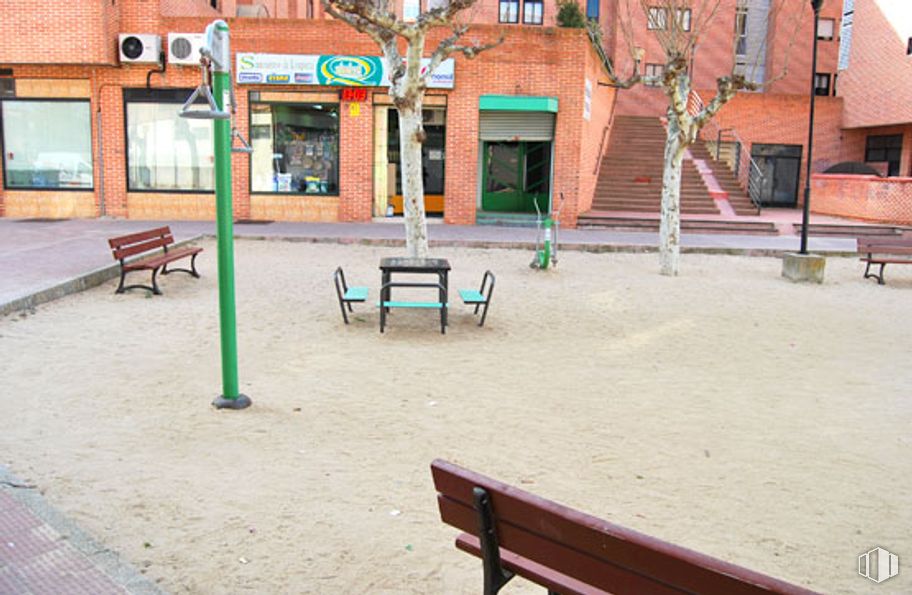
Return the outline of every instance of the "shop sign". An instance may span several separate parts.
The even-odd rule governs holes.
[[[366,86],[390,86],[383,59],[375,56],[347,56],[238,53],[236,83],[242,84],[291,85],[315,85],[357,87]],[[454,88],[454,60],[450,58],[441,63],[428,79],[427,88]],[[422,70],[426,69],[430,59],[422,59]]]

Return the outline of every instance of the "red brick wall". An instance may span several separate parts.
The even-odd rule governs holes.
[[[856,0],[852,44],[849,67],[839,75],[838,94],[845,97],[846,108],[844,125],[848,128],[878,126],[912,122],[912,58],[906,55],[906,39],[910,35],[908,22],[891,22],[874,0]]]
[[[592,84],[591,120],[583,122],[581,153],[579,171],[579,199],[572,212],[569,207],[562,212],[562,224],[574,224],[578,215],[591,209],[598,176],[598,168],[602,155],[607,148],[611,123],[617,95],[616,89],[597,84],[605,79],[603,68],[594,51],[590,50],[586,66],[586,77]]]
[[[865,176],[814,174],[812,179],[811,210],[815,213],[839,216],[878,222],[912,225],[912,178],[881,178],[874,176]]]
[[[117,59],[110,37],[120,9],[120,2],[115,5],[97,0],[72,0],[56,3],[49,10],[48,3],[38,0],[4,0],[0,6],[0,64],[112,64]]]
[[[594,55],[584,31],[543,27],[478,26],[469,35],[471,40],[493,40],[506,33],[505,44],[472,60],[456,57],[456,89],[448,91],[447,124],[446,221],[453,223],[474,223],[478,189],[478,104],[480,94],[510,94],[558,97],[553,186],[556,195],[562,190],[567,198],[565,221],[572,224],[580,196],[591,196],[594,162],[592,143],[584,142],[584,125],[601,130],[607,109],[602,105],[612,92],[598,86]],[[16,66],[15,77],[84,79],[90,81],[94,161],[96,180],[95,209],[100,213],[102,175],[105,213],[114,217],[130,217],[129,202],[142,203],[144,215],[152,212],[146,199],[127,193],[123,89],[145,87],[150,65],[129,65],[113,68],[62,66]],[[356,33],[346,24],[330,21],[295,21],[283,19],[229,19],[234,52],[318,54],[328,51],[356,55],[379,55],[378,49],[372,40]],[[359,117],[350,117],[347,104],[340,104],[340,191],[337,214],[340,220],[361,221],[370,219],[373,188],[373,114],[370,104],[363,105]],[[164,39],[169,31],[202,31],[211,18],[159,18],[142,10],[143,2],[124,4],[120,26],[131,32],[159,33]],[[232,157],[234,211],[239,218],[251,214],[248,158],[240,153]],[[156,88],[194,87],[200,82],[197,68],[169,66],[164,73],[152,73],[148,81]],[[237,90],[238,114],[235,123],[243,135],[249,138],[247,91],[280,89],[245,85]],[[582,119],[583,81],[588,74],[593,83],[593,118],[588,124]],[[195,217],[204,212],[212,194],[182,195],[194,206]],[[432,48],[447,31],[433,33],[427,47]],[[296,87],[287,91],[333,91],[317,87]],[[182,211],[170,213],[164,208],[161,217],[181,217]],[[102,138],[95,137],[99,117],[103,128]],[[319,217],[325,218],[329,203],[319,208]],[[174,204],[173,197],[161,197],[164,205]],[[4,192],[0,189],[0,207]]]
[[[809,110],[809,98],[791,95],[752,94],[746,93],[737,96],[721,109],[715,120],[721,128],[735,128],[745,143],[802,145],[802,161],[799,188],[803,188],[806,168]],[[812,171],[820,172],[845,159],[840,125],[842,114],[842,98],[817,97],[815,104],[814,142]],[[708,98],[708,91],[702,95]],[[799,190],[799,203],[802,194]]]

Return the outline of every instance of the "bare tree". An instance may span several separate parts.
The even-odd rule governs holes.
[[[321,0],[323,7],[329,14],[371,37],[382,50],[390,85],[390,95],[399,114],[400,152],[407,252],[411,257],[426,257],[428,249],[421,148],[425,138],[422,122],[423,100],[428,77],[450,55],[458,53],[470,59],[501,43],[503,38],[493,43],[460,43],[469,28],[467,23],[459,22],[458,17],[475,4],[476,0],[450,0],[419,15],[414,22],[406,23],[395,15],[392,0]],[[430,56],[427,68],[422,68],[427,33],[434,27],[449,27],[452,33],[440,42]],[[400,51],[400,40],[405,42],[405,56]]]
[[[737,17],[732,45],[732,64],[728,72],[717,77],[715,95],[709,102],[694,109],[690,99],[693,90],[690,68],[695,49],[717,15],[722,0],[638,0],[639,5],[665,56],[664,70],[660,76],[644,76],[639,73],[639,61],[633,31],[633,19],[629,0],[623,0],[627,15],[619,14],[619,27],[633,62],[633,73],[624,80],[612,70],[608,74],[616,86],[627,89],[640,82],[662,87],[668,100],[666,137],[661,204],[660,239],[660,272],[664,275],[677,275],[679,268],[680,236],[680,192],[682,164],[687,148],[698,140],[700,131],[739,90],[759,91],[787,74],[788,56],[802,19],[795,18],[783,69],[778,75],[759,82],[757,72],[760,56],[766,53],[766,37],[755,49],[755,56],[741,64],[734,58],[745,50],[743,39],[746,22]],[[795,8],[790,14],[797,15],[802,4],[799,0],[772,0],[768,23],[774,23],[787,5]],[[737,0],[736,13],[746,15],[750,0]]]

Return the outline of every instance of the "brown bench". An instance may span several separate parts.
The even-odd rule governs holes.
[[[149,290],[156,295],[162,294],[157,285],[157,276],[159,272],[164,275],[177,271],[189,273],[196,278],[200,276],[195,267],[195,259],[203,248],[191,247],[169,250],[168,246],[175,242],[169,226],[108,239],[114,259],[119,261],[121,266],[120,284],[115,293],[122,293],[129,289],[140,288]],[[127,272],[146,270],[152,271],[152,285],[124,285]],[[167,264],[190,256],[190,269],[167,268]],[[132,257],[139,257],[132,260],[126,261]]]
[[[889,237],[873,237],[857,238],[857,252],[864,255],[860,260],[866,263],[864,278],[876,278],[881,285],[885,284],[884,277],[884,269],[887,264],[912,264],[912,239]],[[871,264],[880,265],[879,273],[875,274],[870,272]]]
[[[431,466],[442,521],[464,532],[456,539],[456,547],[482,559],[485,595],[495,595],[515,574],[548,588],[549,594],[671,594],[692,593],[725,595],[790,594],[813,594],[809,590],[648,536],[582,513],[442,460],[435,460]]]

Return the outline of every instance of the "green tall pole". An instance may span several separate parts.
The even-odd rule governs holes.
[[[214,120],[214,144],[217,240],[222,377],[223,393],[212,402],[216,408],[244,409],[251,404],[250,398],[239,393],[234,270],[232,190],[231,185],[231,119],[220,118]],[[219,111],[230,112],[230,68],[229,27],[224,21],[219,20],[212,23],[207,30],[207,38],[212,60],[212,80],[214,100]]]

